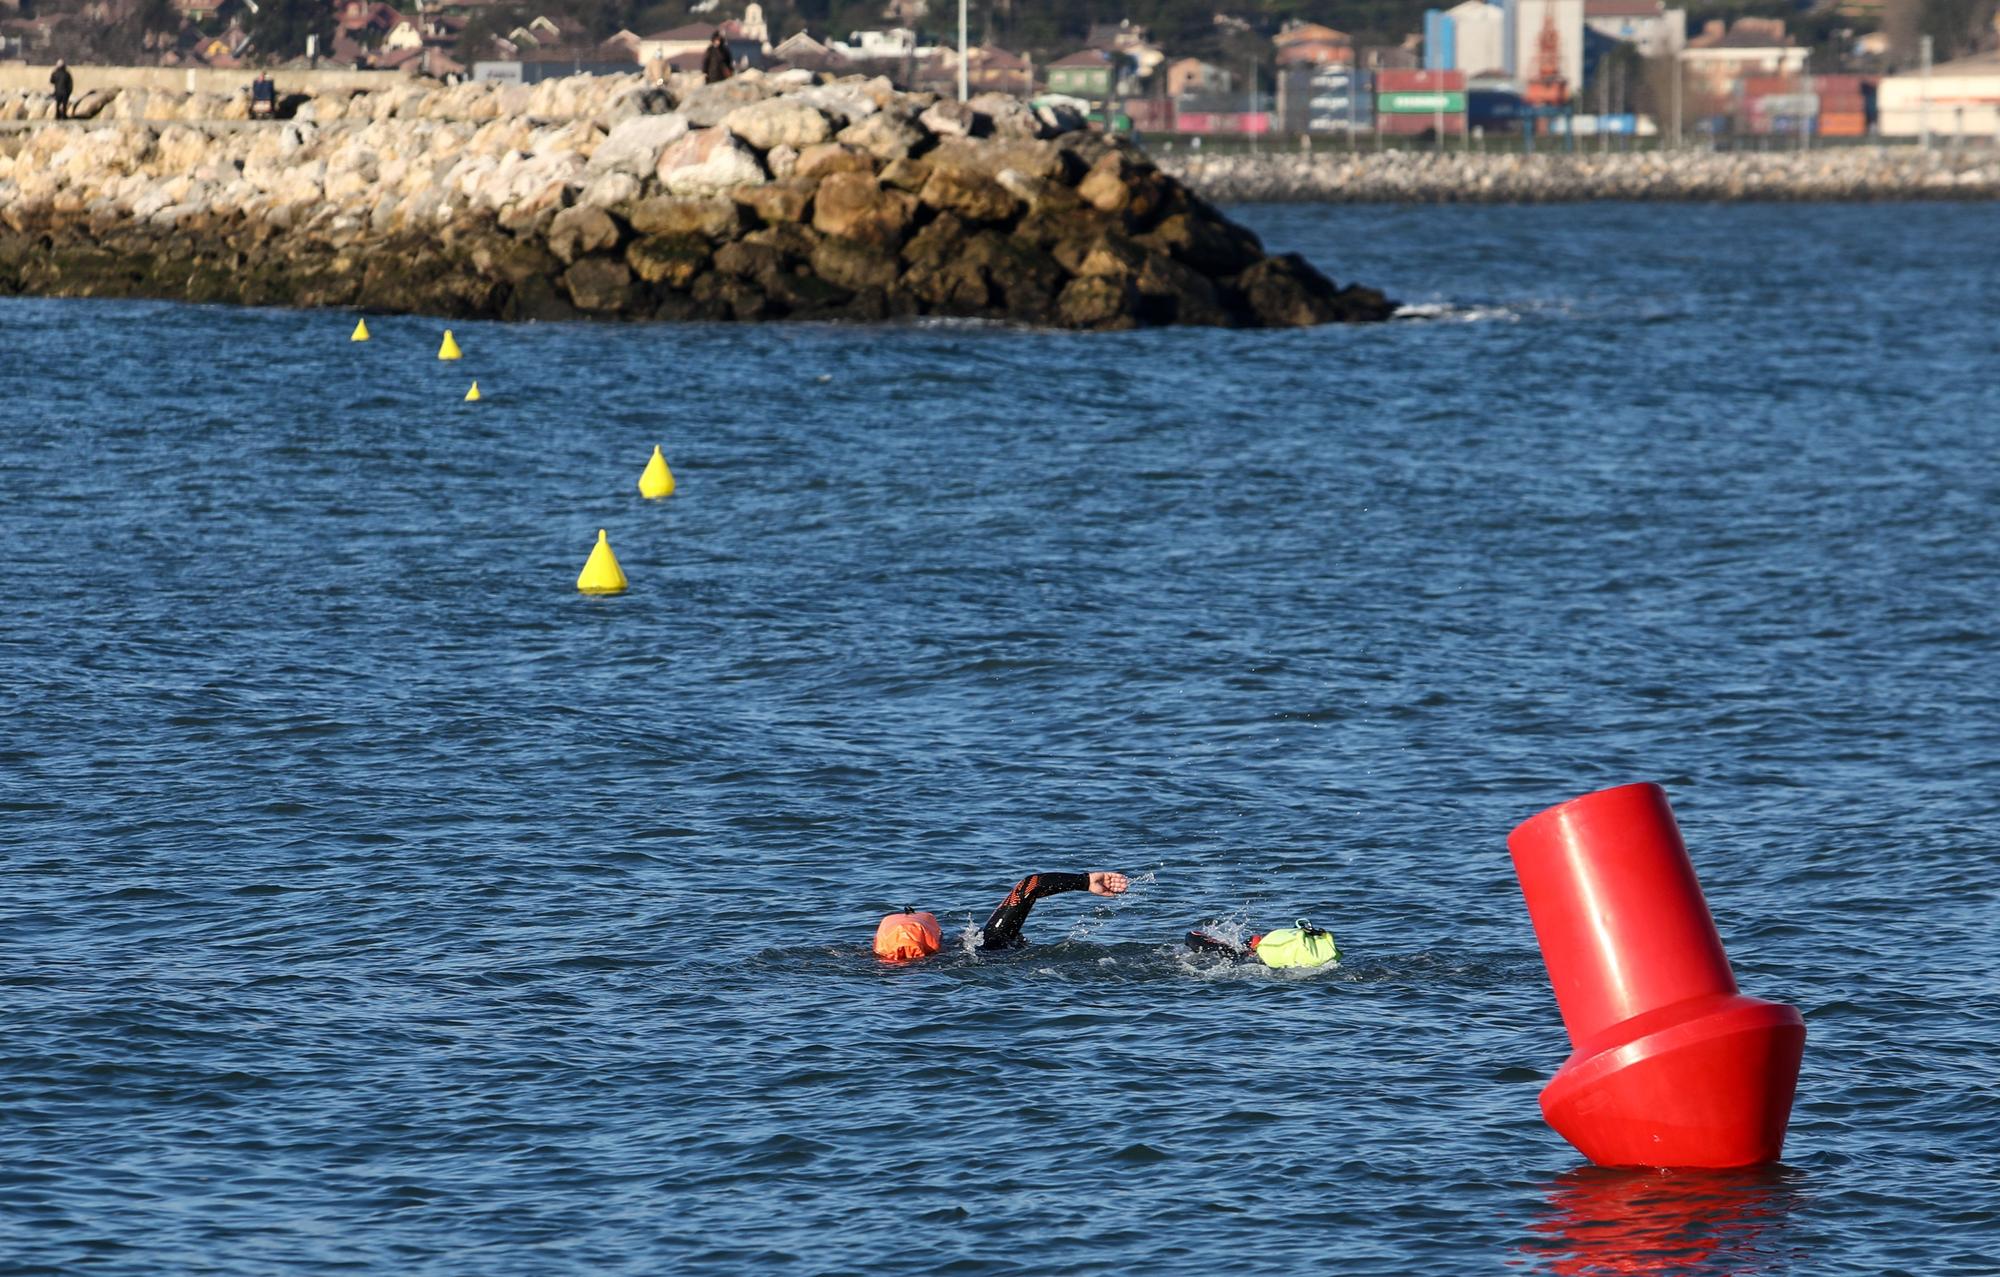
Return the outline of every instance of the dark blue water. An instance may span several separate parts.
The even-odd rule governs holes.
[[[439,322],[386,318],[356,347],[345,315],[29,300],[0,303],[0,1267],[11,1273],[1565,1273],[1992,1273],[2000,1236],[1996,826],[2000,827],[1999,269],[1983,207],[1607,208],[1247,209],[1268,240],[1419,304],[1427,319],[1368,329],[1084,336],[980,328],[457,326],[464,362],[436,362]],[[1784,1164],[1733,1176],[1592,1171],[1540,1121],[1535,1094],[1568,1049],[1503,844],[1519,819],[1592,788],[1644,778],[1667,784],[1743,988],[1800,1007],[1811,1035]],[[865,951],[877,915],[906,903],[938,910],[955,938],[1027,870],[1128,870],[1130,895],[1044,902],[1025,954],[883,969]],[[1203,919],[1266,928],[1304,914],[1338,932],[1346,963],[1305,977],[1191,962],[1174,942]],[[632,580],[624,597],[582,598],[572,584],[601,526]],[[671,501],[642,503],[634,484],[656,441],[681,480]]]

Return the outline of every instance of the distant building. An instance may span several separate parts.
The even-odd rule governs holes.
[[[649,64],[658,60],[670,60],[680,55],[691,53],[699,55],[705,50],[718,27],[706,24],[690,24],[648,35],[641,39],[638,52],[638,61]]]
[[[1370,71],[1389,69],[1418,69],[1422,63],[1418,51],[1406,46],[1370,46],[1361,51],[1358,61],[1360,69]]]
[[[2000,138],[2000,54],[1991,52],[1934,65],[1928,78],[1915,72],[1882,78],[1877,89],[1878,131],[1885,136],[1914,137],[1928,130],[1934,137]]]
[[[1643,58],[1672,56],[1686,44],[1686,10],[1666,8],[1663,0],[1585,0],[1584,21],[1587,28],[1612,40],[1632,45]]]
[[[1451,9],[1426,11],[1423,68],[1433,70],[1459,70],[1471,75],[1505,71],[1508,65],[1505,40],[1505,15],[1500,5],[1481,0],[1467,0]]]
[[[625,58],[635,63],[639,61],[639,50],[643,42],[641,37],[627,29],[622,29],[599,43],[598,47],[607,57],[622,54]]]
[[[1287,23],[1272,40],[1276,53],[1276,62],[1280,67],[1292,65],[1352,65],[1355,59],[1352,39],[1348,34],[1319,24],[1293,21]]]
[[[1166,89],[1169,97],[1177,99],[1190,94],[1231,94],[1235,88],[1235,76],[1227,69],[1190,57],[1168,63],[1166,74]]]
[[[1810,53],[1787,34],[1782,19],[1741,18],[1726,28],[1722,20],[1710,20],[1701,34],[1690,38],[1679,56],[1685,83],[1685,112],[1690,118],[1718,117],[1733,114],[1740,82],[1750,76],[1795,77],[1803,73]]]
[[[1103,50],[1087,49],[1069,55],[1050,64],[1048,68],[1048,90],[1052,93],[1063,94],[1088,100],[1109,99],[1113,89],[1113,59]]]
[[[972,93],[997,92],[1023,97],[1033,95],[1033,68],[1031,59],[992,45],[980,45],[967,50],[966,61],[968,87]],[[956,51],[950,51],[954,62]]]
[[[1085,48],[1095,49],[1122,57],[1131,75],[1138,79],[1149,79],[1167,59],[1164,51],[1152,43],[1148,30],[1127,20],[1114,24],[1096,24],[1089,29],[1085,42]]]
[[[845,76],[853,70],[853,62],[802,30],[780,42],[771,51],[772,59],[787,66]]]
[[[931,56],[939,49],[936,44],[923,45],[914,29],[897,27],[886,30],[851,31],[847,41],[833,41],[829,47],[852,61],[900,61]]]

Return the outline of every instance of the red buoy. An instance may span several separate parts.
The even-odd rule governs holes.
[[[1543,811],[1515,828],[1507,843],[1574,1052],[1540,1094],[1549,1125],[1599,1165],[1724,1168],[1776,1161],[1781,1152],[1804,1044],[1805,1024],[1795,1008],[1740,995],[1663,789],[1653,784],[1632,784],[1592,793]]]

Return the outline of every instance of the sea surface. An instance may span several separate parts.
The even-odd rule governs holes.
[[[1412,303],[1407,320],[1365,329],[1081,335],[987,327],[455,325],[464,360],[439,362],[440,321],[383,317],[354,345],[351,314],[44,300],[0,301],[0,1262],[6,1274],[1479,1274],[1949,1274],[2000,1270],[2000,620],[2000,267],[1985,206],[1242,208],[1266,240]],[[1800,1008],[1810,1039],[1783,1164],[1742,1174],[1593,1170],[1540,1120],[1536,1093],[1569,1049],[1504,846],[1513,825],[1557,801],[1638,779],[1667,787],[1743,990]],[[1304,916],[1337,932],[1343,964],[1301,976],[1192,958],[1178,942],[1198,922],[1257,932]],[[1044,900],[1020,954],[972,954],[966,934],[1026,871],[1103,869],[1134,876],[1128,895]],[[867,952],[877,916],[909,904],[945,919],[946,955],[890,969]],[[582,597],[573,582],[602,527],[631,581],[623,597]],[[642,502],[635,481],[657,443],[680,481],[671,500]]]

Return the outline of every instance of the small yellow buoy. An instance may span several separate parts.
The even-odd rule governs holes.
[[[350,339],[353,342],[365,342],[370,340],[370,333],[365,322],[365,318],[360,318],[357,322]]]
[[[475,379],[464,397],[465,401],[471,402],[475,402],[481,399],[478,383]]]
[[[615,594],[627,590],[627,579],[609,545],[607,532],[600,528],[598,540],[577,580],[577,589],[587,594]]]
[[[643,496],[648,499],[660,499],[672,494],[675,489],[675,480],[664,458],[660,447],[657,445],[641,476],[638,486]]]
[[[439,360],[456,360],[461,358],[461,352],[451,330],[447,329],[444,333],[443,338],[438,354]]]

